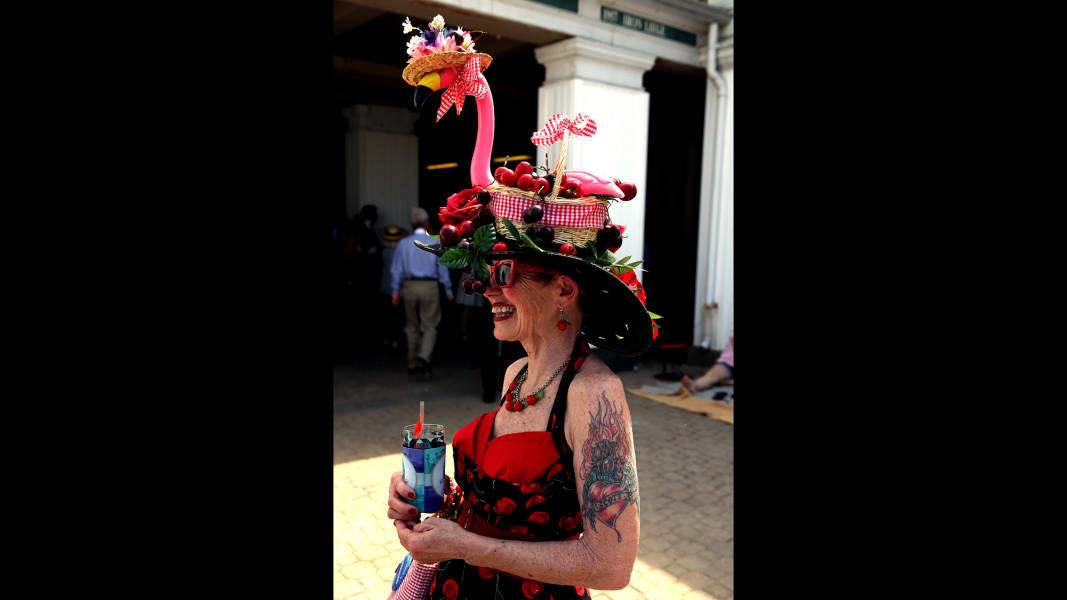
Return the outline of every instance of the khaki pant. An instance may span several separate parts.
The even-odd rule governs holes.
[[[407,352],[408,368],[417,368],[416,355],[429,364],[436,338],[436,328],[441,320],[440,299],[437,281],[423,280],[404,280],[401,291],[406,315],[406,331],[408,346]]]

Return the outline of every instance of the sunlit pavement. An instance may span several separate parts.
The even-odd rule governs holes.
[[[406,554],[398,541],[385,504],[390,474],[400,468],[399,438],[402,426],[416,421],[420,399],[426,402],[426,422],[445,424],[449,441],[456,429],[496,406],[481,403],[479,372],[460,363],[435,366],[433,381],[418,381],[406,374],[404,360],[395,354],[335,367],[334,402],[334,595],[335,599],[386,600],[396,566]],[[641,528],[638,558],[627,589],[591,592],[594,599],[733,599],[733,426],[695,414],[627,394],[634,429],[641,502]],[[658,382],[652,377],[659,365],[646,364],[640,371],[619,373],[627,389]],[[448,446],[447,473],[452,476],[452,452]]]

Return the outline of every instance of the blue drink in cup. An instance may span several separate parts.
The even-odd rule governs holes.
[[[402,465],[404,482],[416,492],[416,498],[404,500],[414,506],[422,513],[434,513],[440,509],[445,493],[445,429],[444,425],[423,423],[419,438],[414,436],[415,424],[403,428]]]

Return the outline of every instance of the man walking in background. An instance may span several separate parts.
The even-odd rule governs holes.
[[[427,377],[431,375],[430,361],[436,338],[436,329],[441,319],[441,308],[439,298],[438,282],[444,285],[449,302],[454,300],[447,268],[437,264],[437,255],[419,250],[414,244],[415,239],[427,244],[437,243],[427,232],[429,215],[423,208],[412,208],[410,219],[414,232],[400,241],[393,257],[391,268],[393,305],[397,306],[403,296],[406,318],[408,373]]]

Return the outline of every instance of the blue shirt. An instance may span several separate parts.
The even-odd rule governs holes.
[[[415,239],[427,244],[434,244],[438,242],[430,237],[423,228],[417,228],[414,233],[402,239],[398,244],[392,260],[391,270],[392,282],[392,294],[399,294],[404,280],[414,278],[437,278],[445,287],[446,291],[451,292],[451,284],[448,268],[437,264],[438,257],[431,253],[420,249],[413,244]]]

